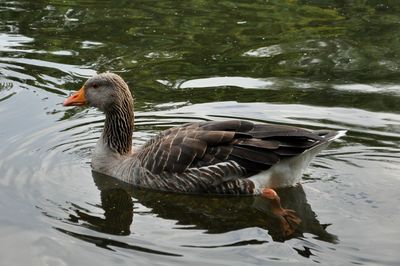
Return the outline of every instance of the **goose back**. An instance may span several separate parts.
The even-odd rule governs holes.
[[[332,131],[312,131],[296,127],[266,124],[256,124],[251,122],[238,120],[218,121],[189,123],[179,127],[175,127],[162,132],[135,152],[135,157],[138,165],[143,168],[142,175],[150,175],[149,179],[156,180],[156,184],[164,184],[165,188],[157,187],[162,190],[185,190],[181,192],[198,192],[246,194],[254,193],[254,184],[248,177],[256,175],[269,169],[283,160],[295,157],[317,146],[329,142],[336,132]],[[143,181],[147,177],[137,177]],[[173,183],[173,188],[167,187]],[[150,184],[141,184],[146,187]]]

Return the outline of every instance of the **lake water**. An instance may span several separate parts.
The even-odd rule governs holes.
[[[400,1],[281,1],[115,1],[111,3],[90,0],[56,1],[0,1],[0,265],[306,265],[399,265],[400,255]],[[61,103],[71,91],[77,90],[89,76],[107,70],[119,73],[128,83],[135,96],[136,121],[134,143],[140,145],[159,131],[185,122],[237,118],[253,121],[301,126],[309,128],[348,129],[348,134],[325,150],[312,163],[303,177],[302,186],[280,190],[283,205],[296,211],[303,221],[292,236],[284,237],[276,221],[268,213],[268,203],[257,197],[232,198],[178,195],[139,190],[91,172],[90,163],[91,152],[102,130],[104,115],[97,110],[89,108],[64,108]]]

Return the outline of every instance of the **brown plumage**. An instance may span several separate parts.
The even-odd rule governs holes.
[[[93,170],[109,175],[139,186],[166,191],[197,193],[242,194],[260,194],[263,188],[271,186],[288,186],[298,182],[302,171],[316,154],[344,132],[328,131],[330,130],[312,131],[296,127],[268,124],[260,124],[237,120],[201,122],[190,123],[164,131],[141,147],[132,149],[131,139],[133,128],[133,100],[127,85],[119,76],[111,73],[103,73],[88,80],[80,91],[71,96],[63,104],[67,106],[88,104],[97,107],[106,113],[105,128],[93,155],[92,164]]]
[[[146,168],[154,173],[160,173],[164,171],[181,173],[190,168],[210,165],[230,160],[234,161],[244,168],[249,175],[256,172],[269,169],[273,165],[277,163],[283,158],[299,155],[307,149],[324,142],[324,138],[319,135],[303,129],[276,125],[258,125],[251,122],[236,120],[192,123],[166,130],[141,148],[137,153],[137,157]]]

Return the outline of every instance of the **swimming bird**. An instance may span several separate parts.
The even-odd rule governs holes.
[[[64,106],[81,106],[85,105],[96,107],[105,113],[105,122],[103,131],[93,152],[91,164],[93,171],[101,173],[140,187],[170,192],[242,195],[260,195],[275,201],[275,212],[295,223],[299,223],[291,211],[281,208],[278,197],[273,188],[292,186],[300,181],[303,171],[314,157],[334,140],[344,135],[344,131],[322,130],[310,130],[292,126],[256,123],[240,120],[194,122],[171,128],[163,131],[140,147],[132,147],[132,135],[134,127],[133,97],[125,81],[117,74],[107,72],[90,77],[80,89],[64,100]]]

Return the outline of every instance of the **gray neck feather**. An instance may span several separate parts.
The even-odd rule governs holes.
[[[113,151],[122,155],[130,154],[132,150],[132,136],[134,124],[133,101],[132,97],[129,92],[123,92],[122,90],[121,94],[130,94],[128,95],[121,95],[117,98],[116,102],[111,109],[106,111],[105,114],[106,115],[105,124],[103,131],[103,140],[106,145]]]

